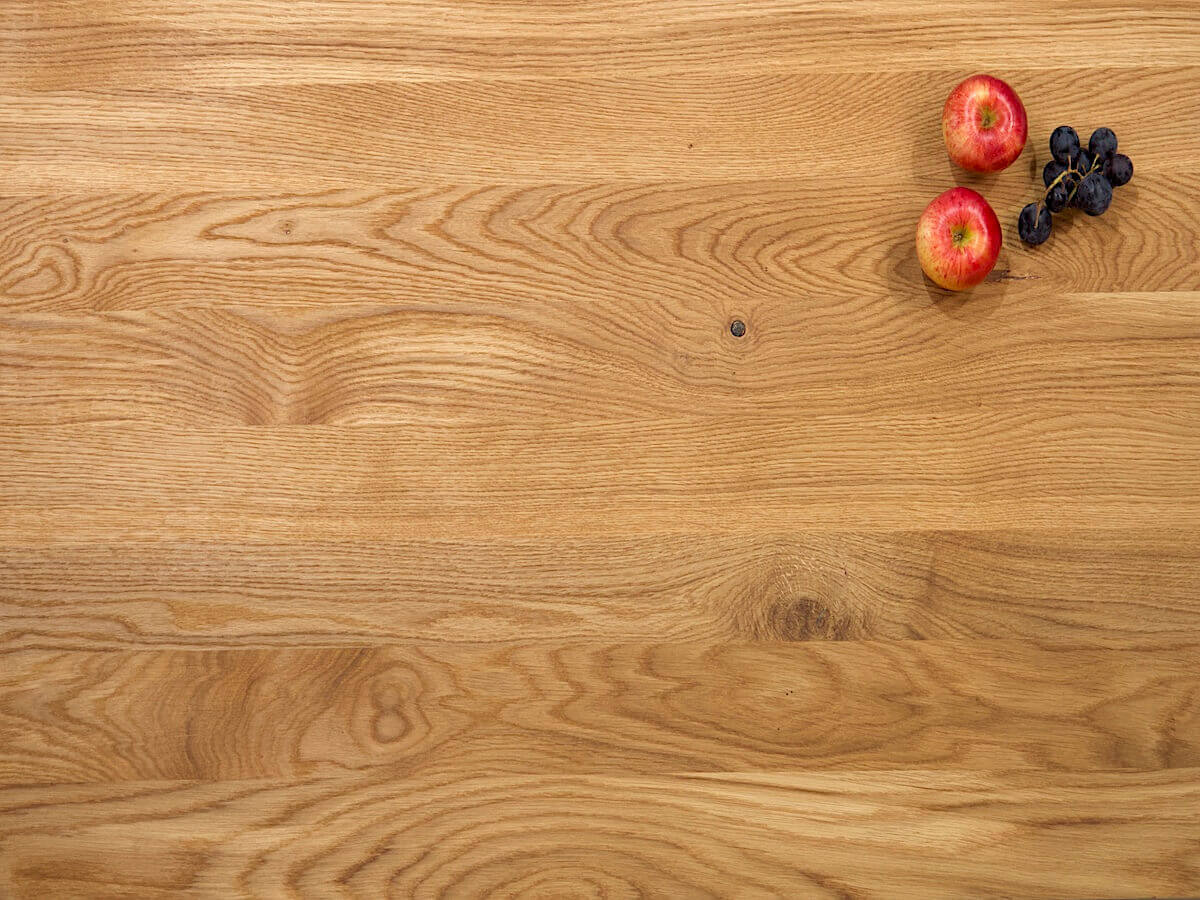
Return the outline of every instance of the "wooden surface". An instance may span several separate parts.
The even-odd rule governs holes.
[[[328,0],[5,0],[0,18],[0,897],[1145,897],[1200,895],[1200,142],[1200,21],[1194,0],[996,3],[595,0],[567,3]],[[1029,251],[1015,237],[1016,210],[1035,196],[1049,131],[1059,123],[1115,129],[1137,172],[1103,219],[1061,221],[1047,246]],[[1006,247],[990,280],[968,296],[946,296],[921,278],[911,242],[927,200],[958,182],[984,191],[1004,223]],[[983,179],[953,169],[940,142],[940,104],[958,79],[982,69],[1011,81],[1030,112],[1030,146],[1009,171]]]

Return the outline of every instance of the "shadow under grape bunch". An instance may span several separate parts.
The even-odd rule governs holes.
[[[1133,164],[1127,155],[1117,153],[1118,140],[1114,132],[1106,127],[1097,128],[1092,134],[1086,148],[1081,147],[1078,135],[1071,126],[1059,125],[1050,136],[1051,159],[1043,169],[1044,194],[1041,200],[1025,205],[1018,215],[1018,232],[1021,240],[1030,245],[1037,245],[1046,241],[1051,233],[1054,215],[1072,206],[1092,216],[1102,215],[1111,205],[1114,189],[1129,182],[1133,173]]]

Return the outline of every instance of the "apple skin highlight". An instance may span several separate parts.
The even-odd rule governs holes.
[[[978,74],[965,79],[948,96],[943,110],[942,123],[943,136],[950,159],[962,168],[976,172],[997,172],[1009,166],[1021,153],[1028,137],[1027,116],[1022,102],[1010,85],[990,75]]]
[[[954,291],[966,290],[982,282],[995,265],[1002,245],[1002,233],[999,221],[993,209],[979,193],[964,187],[957,187],[946,191],[929,203],[919,219],[916,232],[916,249],[921,268],[933,282],[943,288]]]

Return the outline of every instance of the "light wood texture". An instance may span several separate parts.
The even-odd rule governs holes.
[[[12,63],[0,72],[0,85],[39,90],[72,89],[77,87],[179,89],[231,85],[312,84],[485,78],[489,80],[646,75],[674,77],[687,70],[751,71],[896,72],[951,66],[974,68],[1093,68],[1099,64],[1121,68],[1200,63],[1200,32],[1190,0],[1165,0],[1139,5],[1103,0],[1045,8],[1020,0],[964,9],[929,0],[859,3],[849,0],[748,0],[735,4],[713,4],[687,0],[592,0],[567,4],[413,2],[380,4],[369,0],[224,0],[199,4],[183,0],[123,0],[119,3],[90,4],[69,0],[43,0],[6,7],[2,36],[11,43]]]
[[[1140,773],[973,772],[804,773],[747,775],[386,777],[357,775],[324,779],[125,783],[12,789],[0,802],[0,838],[7,846],[11,891],[16,898],[89,892],[102,883],[110,895],[170,895],[189,888],[214,896],[702,896],[721,890],[749,897],[941,896],[1166,896],[1187,894],[1198,875],[1195,837],[1200,800],[1199,769]]]
[[[489,536],[553,536],[748,533],[794,528],[842,531],[913,528],[987,528],[1088,523],[1097,527],[1200,526],[1200,428],[1183,409],[1126,413],[1090,406],[1067,413],[1051,407],[1004,415],[982,411],[941,417],[707,417],[636,422],[507,422],[447,425],[185,429],[127,425],[0,428],[0,502],[6,509],[0,539],[11,543],[150,539],[275,541],[299,538],[326,540],[434,537],[449,539],[479,529]]]
[[[709,69],[654,76],[514,81],[480,79],[401,83],[270,85],[154,92],[137,89],[2,92],[0,149],[7,156],[1,171],[24,187],[21,193],[105,187],[113,190],[271,188],[393,187],[457,181],[528,185],[658,181],[665,177],[699,182],[802,177],[837,196],[837,178],[867,175],[870,184],[854,188],[875,209],[896,184],[953,179],[956,173],[940,145],[930,154],[913,141],[940,142],[940,112],[946,89],[970,70],[952,68],[910,73],[811,74],[770,71],[731,76]],[[1105,86],[1103,91],[1062,91],[1073,70],[1026,69],[1021,75],[1022,99],[1045,112],[1029,123],[1035,133],[1047,133],[1062,119],[1079,122],[1106,121],[1118,134],[1137,135],[1127,148],[1137,156],[1140,192],[1158,164],[1170,170],[1172,183],[1199,155],[1187,126],[1190,94],[1200,67],[1190,65],[1129,70],[1086,68],[1086,79]],[[1023,179],[1032,160],[1046,155],[1038,148],[1009,170],[1009,178]],[[54,141],[46,144],[47,123],[54,122]]]
[[[1194,2],[999,3],[634,0],[445,3],[440,0],[8,0],[0,5],[0,897],[1126,897],[1200,895],[1200,147],[1200,22]],[[1137,170],[1103,219],[1061,219],[1049,244],[1032,251],[1015,239],[1016,210],[1035,196],[1050,130],[1112,126]],[[957,183],[980,189],[1000,214],[1006,245],[989,280],[969,295],[949,296],[922,279],[912,248],[914,222],[929,198]],[[938,124],[945,93],[978,69],[1011,80],[1030,112],[1030,142],[1017,164],[993,177],[968,176],[947,162]]]
[[[1064,771],[1200,767],[1200,675],[1195,644],[1112,649],[1005,641],[811,641],[792,644],[675,644],[527,643],[491,648],[475,646],[95,653],[12,651],[0,684],[0,725],[11,740],[0,759],[0,778],[13,785],[177,779],[201,780],[328,775],[351,769],[380,768],[400,779],[427,772],[469,777],[482,772],[544,774],[821,769],[1048,767]],[[172,703],[130,703],[145,690]],[[237,707],[255,709],[254,717],[229,721]]]
[[[1,607],[9,647],[64,649],[167,647],[358,646],[383,641],[451,642],[597,641],[762,641],[1011,638],[1114,646],[1192,638],[1200,627],[1200,548],[1193,529],[1078,532],[1054,529],[1009,532],[977,531],[869,534],[825,533],[655,534],[633,538],[573,536],[321,542],[294,540],[285,544],[113,540],[91,544],[54,543],[52,533],[22,542],[12,537],[0,558],[6,578]]]

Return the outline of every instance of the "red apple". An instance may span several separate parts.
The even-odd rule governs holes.
[[[1006,82],[987,74],[976,74],[961,82],[950,94],[943,109],[942,130],[948,153],[952,161],[965,169],[978,172],[995,172],[1006,168],[1020,155],[1027,138],[1028,128],[1026,112],[1017,94]]]
[[[979,284],[994,267],[1002,245],[1002,234],[999,221],[993,209],[979,193],[964,187],[955,187],[944,192],[929,203],[919,219],[916,234],[916,248],[921,267],[927,276],[938,285],[949,290],[963,290]]]

